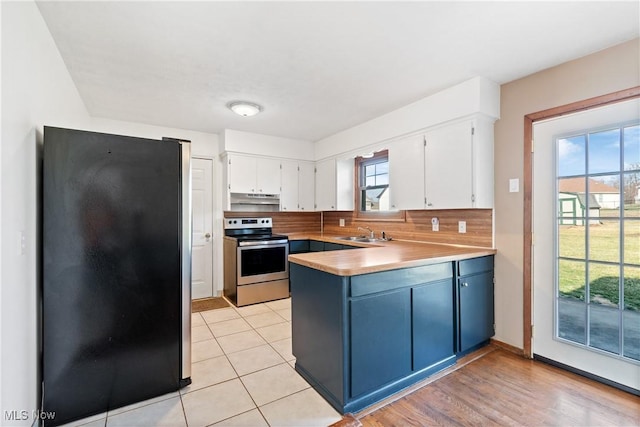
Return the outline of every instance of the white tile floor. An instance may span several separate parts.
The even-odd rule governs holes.
[[[328,426],[342,418],[293,368],[295,361],[291,348],[291,310],[290,299],[238,308],[232,307],[192,314],[192,384],[182,390],[66,425],[87,427],[144,426],[194,427],[199,426]]]

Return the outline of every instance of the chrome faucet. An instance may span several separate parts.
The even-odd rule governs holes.
[[[375,239],[374,232],[370,227],[358,227],[358,230],[369,231],[370,236],[368,237],[371,239]]]

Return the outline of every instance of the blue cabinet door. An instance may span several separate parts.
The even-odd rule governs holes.
[[[342,250],[343,249],[343,245],[334,243],[326,242],[324,242],[324,251]]]
[[[321,241],[311,240],[309,244],[309,251],[312,252],[317,252],[324,251],[325,243]]]
[[[413,370],[416,371],[432,365],[455,354],[455,327],[454,320],[455,316],[454,303],[454,282],[452,278],[412,288],[412,314],[413,326],[412,330],[413,342]]]
[[[460,351],[464,352],[475,346],[484,342],[494,335],[494,312],[493,271],[486,272],[462,277],[458,279],[460,331]]]
[[[393,380],[409,374],[411,370],[411,296],[409,288],[353,299],[350,304],[351,342],[351,396],[356,397],[366,392],[377,388]]]
[[[304,253],[309,252],[309,240],[290,240],[289,243],[289,254]]]

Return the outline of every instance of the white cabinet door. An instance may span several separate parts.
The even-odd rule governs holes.
[[[294,211],[298,210],[299,179],[298,162],[296,161],[282,161],[281,179],[282,183],[280,197],[280,205],[282,211]]]
[[[335,159],[329,159],[316,163],[315,190],[315,210],[320,211],[336,210],[336,166]]]
[[[425,205],[424,151],[424,136],[421,134],[394,141],[389,148],[389,177],[390,181],[389,188],[391,209],[396,210],[424,209]]]
[[[257,159],[254,157],[235,155],[229,155],[227,167],[229,191],[235,193],[255,193],[257,188],[256,185],[256,173]]]
[[[313,162],[298,162],[298,211],[314,211],[315,193],[315,166]],[[283,189],[284,187],[284,173],[283,175]]]
[[[281,172],[280,168],[281,162],[279,159],[259,158],[257,160],[257,168],[253,170],[257,177],[256,193],[271,194],[280,194],[281,180]]]
[[[472,122],[463,122],[428,132],[425,136],[426,143],[425,152],[425,191],[427,208],[436,209],[473,208],[472,194],[473,182],[472,157]]]

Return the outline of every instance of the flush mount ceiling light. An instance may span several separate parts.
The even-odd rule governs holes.
[[[227,107],[235,113],[242,116],[247,117],[253,116],[257,114],[263,110],[262,106],[257,104],[245,101],[234,101],[227,104]]]

